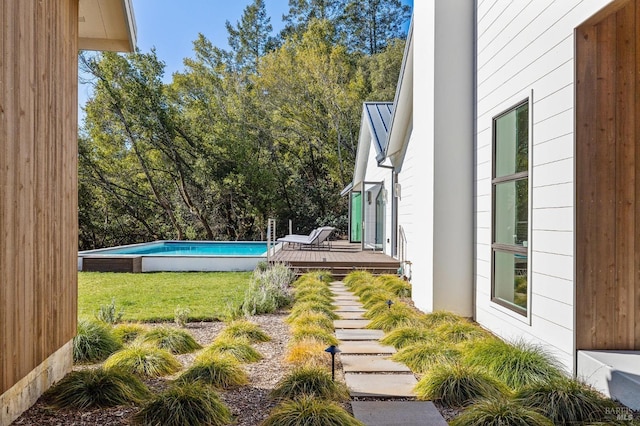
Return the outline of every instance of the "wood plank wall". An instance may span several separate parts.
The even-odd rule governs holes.
[[[77,160],[77,56],[78,0],[1,0],[0,5],[0,395],[75,336],[77,309]]]
[[[614,3],[611,8],[576,30],[576,307],[576,349],[640,349],[640,114],[639,40],[640,8],[638,0]]]

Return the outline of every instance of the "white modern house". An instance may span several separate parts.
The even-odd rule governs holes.
[[[390,195],[398,202],[389,208],[398,221],[385,227],[382,250],[409,262],[414,302],[423,311],[446,309],[474,318],[479,324],[507,340],[523,340],[543,346],[558,358],[567,372],[584,379],[632,408],[640,409],[640,211],[640,79],[640,0],[545,0],[529,2],[492,0],[438,0],[416,3],[384,153],[376,158],[378,164],[367,163],[361,181],[375,181],[392,166]]]

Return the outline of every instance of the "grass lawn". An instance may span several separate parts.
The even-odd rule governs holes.
[[[189,308],[191,312],[189,316],[190,320],[215,320],[220,319],[229,305],[236,307],[243,301],[245,290],[248,288],[251,272],[155,273],[112,273],[78,272],[78,303],[79,317],[93,318],[101,305],[108,305],[115,297],[116,308],[124,310],[123,321],[173,321],[176,307]]]

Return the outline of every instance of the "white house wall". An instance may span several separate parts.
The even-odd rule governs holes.
[[[417,307],[427,312],[444,309],[454,311],[466,316],[472,316],[473,298],[473,149],[473,31],[474,3],[467,0],[417,1],[414,6],[413,130],[399,177],[402,193],[399,209],[399,224],[404,228],[408,244],[407,253],[412,265],[412,277],[413,299]]]
[[[574,28],[610,2],[606,0],[546,0],[506,2],[499,0],[477,1],[477,134],[475,180],[476,188],[476,318],[479,323],[508,340],[519,338],[546,345],[554,351],[569,373],[574,370],[574,174]],[[530,221],[530,315],[526,318],[510,312],[491,302],[491,222],[492,118],[528,97],[532,99],[530,114],[532,125],[531,141],[532,161],[529,172],[531,212]]]

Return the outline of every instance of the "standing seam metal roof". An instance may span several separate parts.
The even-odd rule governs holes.
[[[364,102],[364,110],[366,113],[369,121],[372,134],[372,138],[376,149],[376,158],[378,162],[382,161],[384,158],[391,123],[391,119],[393,112],[393,103],[389,102]]]

